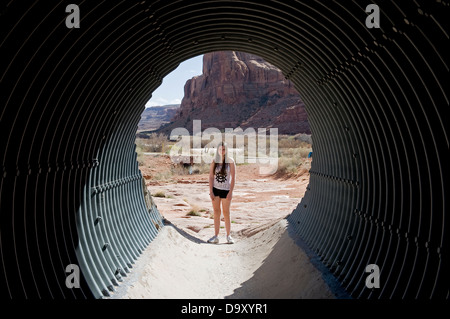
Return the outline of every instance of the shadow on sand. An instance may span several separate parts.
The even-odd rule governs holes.
[[[279,239],[271,249],[270,253],[265,259],[260,267],[256,270],[251,278],[242,284],[239,288],[235,289],[233,294],[225,297],[225,299],[335,299],[350,299],[350,297],[341,286],[337,280],[319,260],[318,256],[308,248],[295,232],[293,227],[288,221],[286,226]],[[323,292],[328,290],[328,294]]]

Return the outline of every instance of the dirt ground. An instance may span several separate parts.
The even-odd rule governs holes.
[[[209,197],[208,174],[180,175],[172,177],[172,181],[157,181],[151,177],[163,170],[170,170],[172,164],[167,156],[153,156],[147,159],[154,165],[146,165],[140,169],[147,178],[147,187],[153,195],[159,193],[160,197],[153,197],[161,215],[167,220],[167,224],[139,258],[132,272],[112,298],[130,299],[177,298],[196,299],[250,298],[267,299],[283,298],[288,299],[331,299],[335,297],[323,279],[321,273],[313,266],[308,257],[290,237],[287,230],[287,222],[284,218],[292,212],[301,200],[310,179],[307,173],[289,178],[277,178],[261,175],[258,164],[237,165],[236,182],[231,207],[231,233],[237,243],[231,245],[226,243],[224,225],[222,221],[219,245],[209,244],[205,241],[214,234],[211,201]],[[189,216],[188,212],[195,210],[199,216]]]
[[[257,227],[266,225],[289,215],[298,204],[303,196],[309,181],[309,173],[289,178],[275,178],[271,176],[261,175],[259,164],[236,165],[236,181],[231,206],[232,236],[236,237],[247,236],[249,231]],[[166,197],[153,197],[160,213],[168,220],[179,228],[189,231],[194,232],[197,237],[207,239],[213,235],[213,212],[212,205],[209,195],[208,174],[195,174],[191,175],[173,175],[173,182],[164,182],[147,179],[148,188],[152,195],[159,194]],[[150,177],[156,172],[161,173],[161,170],[169,170],[172,164],[168,156],[153,157],[155,169],[142,169],[144,176]],[[188,213],[193,210],[197,211],[200,216],[189,216]],[[225,237],[225,229],[220,231]]]

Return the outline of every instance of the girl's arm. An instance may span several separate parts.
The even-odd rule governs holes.
[[[231,177],[230,184],[230,190],[227,196],[227,198],[231,200],[232,196],[232,193],[234,189],[235,183],[236,171],[235,167],[235,163],[233,159],[232,158],[229,164],[230,166],[230,173]]]
[[[214,199],[213,189],[214,181],[214,160],[210,165],[209,182],[209,191],[211,199]]]

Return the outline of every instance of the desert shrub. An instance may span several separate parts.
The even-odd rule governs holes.
[[[188,175],[205,174],[209,173],[209,164],[207,163],[197,163],[192,165],[188,165],[178,164],[171,168],[171,173],[174,175]]]
[[[312,143],[311,139],[311,135],[303,134],[297,134],[299,135],[291,136],[279,136],[278,147],[281,148],[311,148]]]
[[[191,204],[191,210],[185,215],[190,216],[192,216],[201,217],[201,213],[199,212],[204,211],[204,209],[202,210],[199,206],[195,204]],[[187,202],[187,201],[185,198],[184,200]]]
[[[193,167],[193,174],[205,174],[209,173],[210,168],[210,164],[206,163],[202,163],[200,164],[194,164]]]
[[[170,172],[166,171],[162,172],[156,172],[156,174],[151,178],[158,181],[171,181],[173,176],[174,175]]]
[[[144,152],[166,152],[171,143],[170,144],[168,138],[165,134],[159,133],[160,134],[155,133],[151,133],[148,137],[149,138],[137,138],[136,141],[136,145],[140,147],[143,151]]]
[[[193,216],[200,217],[201,215],[198,211],[192,210],[191,210],[185,215],[188,216]]]
[[[141,147],[136,145],[137,161],[139,165],[140,166],[144,165],[145,161],[144,163],[144,157],[143,159],[144,153]]]
[[[302,165],[302,161],[301,158],[297,157],[280,157],[278,160],[278,168],[277,172],[280,174],[285,175],[292,175],[297,173],[298,172],[298,168]]]
[[[153,193],[153,197],[160,197],[164,198],[166,197],[164,192],[160,191],[158,192],[154,194]]]
[[[305,173],[305,171],[309,170],[310,165],[310,161],[307,160],[308,155],[312,150],[312,146],[308,143],[301,139],[297,136],[282,136],[279,140],[279,153],[278,166],[277,175],[297,175]]]

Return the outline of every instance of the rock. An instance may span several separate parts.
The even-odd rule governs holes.
[[[202,229],[201,227],[194,225],[191,225],[187,226],[187,229],[189,229],[195,232],[196,233],[200,232]]]
[[[163,126],[160,131],[169,134],[175,127],[184,127],[192,133],[192,120],[202,120],[202,130],[210,127],[214,127],[219,129],[240,127],[244,130],[249,127],[258,128],[266,128],[277,127],[280,134],[310,133],[304,105],[298,93],[291,82],[287,80],[279,69],[255,55],[231,51],[206,53],[203,58],[203,71],[202,75],[194,77],[186,82],[184,89],[185,94],[180,107],[172,119],[170,124]]]

